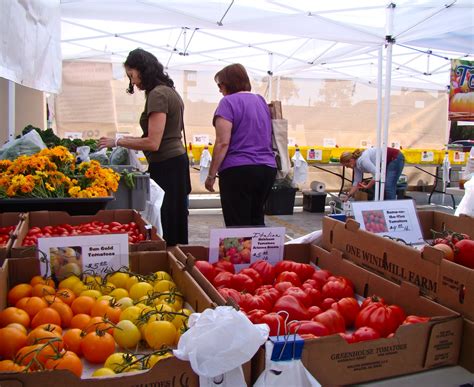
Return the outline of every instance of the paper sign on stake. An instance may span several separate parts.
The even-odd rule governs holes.
[[[352,202],[352,207],[355,219],[360,225],[362,229],[384,236],[400,239],[409,244],[425,244],[422,234],[421,229],[413,200],[388,200],[382,201]]]
[[[129,252],[128,239],[128,234],[122,233],[120,234],[92,235],[61,237],[56,237],[38,238],[38,249],[45,254],[48,261],[52,276],[60,280],[73,274],[78,275],[85,271],[89,271],[101,276],[112,270],[117,270],[123,266],[128,266],[128,256]],[[46,269],[45,265],[41,265],[41,271],[42,275],[46,275]]]
[[[285,227],[262,227],[260,228],[240,228],[218,229],[211,229],[210,236],[209,262],[216,262],[220,259],[228,260],[236,265],[237,272],[250,264],[258,260],[265,260],[274,265],[283,258],[285,231]]]

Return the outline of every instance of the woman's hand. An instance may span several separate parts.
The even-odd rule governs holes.
[[[216,178],[217,177],[207,176],[205,183],[205,187],[208,191],[213,192],[215,192],[214,187],[213,188]]]
[[[112,148],[116,146],[116,140],[112,138],[105,137],[101,137],[98,143],[99,149],[106,148]]]

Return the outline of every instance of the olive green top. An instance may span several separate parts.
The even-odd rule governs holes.
[[[162,139],[159,149],[156,151],[145,151],[144,153],[147,159],[148,163],[159,162],[181,155],[186,152],[185,148],[181,140],[181,132],[184,126],[183,121],[183,116],[184,104],[180,96],[173,88],[163,85],[159,85],[149,92],[147,96],[144,110],[140,118],[140,125],[143,131],[143,137],[148,137],[148,118],[150,113],[155,112],[161,112],[166,114],[166,122]]]

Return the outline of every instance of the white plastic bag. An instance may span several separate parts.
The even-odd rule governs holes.
[[[272,361],[271,358],[273,347],[273,342],[267,341],[265,345],[266,356],[265,365],[265,369],[259,377],[253,387],[285,387],[289,386],[308,387],[318,387],[322,385],[309,373],[300,360],[278,361]]]
[[[201,184],[204,184],[208,175],[210,166],[211,165],[212,157],[208,149],[204,148],[201,154],[200,161],[200,180]]]
[[[133,149],[128,149],[129,157],[129,162],[131,166],[141,172],[146,172],[148,169],[148,165],[147,163],[143,164],[140,158],[144,159],[145,157],[142,151],[132,150]]]
[[[150,179],[150,199],[146,202],[144,211],[141,212],[141,215],[151,224],[156,227],[158,233],[161,237],[163,234],[161,219],[161,208],[165,193],[163,189],[152,179]]]
[[[308,165],[306,161],[302,155],[301,154],[299,150],[297,150],[293,156],[292,159],[294,166],[293,180],[292,181],[293,185],[302,184],[306,182],[308,170]]]
[[[462,214],[474,217],[474,175],[472,175],[470,179],[464,184],[465,193],[459,205],[455,211],[455,215],[458,216]]]
[[[189,329],[180,338],[177,349],[173,351],[174,355],[181,360],[189,361],[194,372],[201,377],[201,385],[213,385],[218,380],[213,380],[223,375],[223,380],[232,380],[234,385],[246,385],[242,374],[235,370],[252,358],[262,344],[267,340],[269,333],[269,327],[265,324],[254,325],[244,314],[229,306],[220,306],[213,309],[207,309],[202,313],[193,313],[189,319]],[[211,380],[206,381],[207,377]]]
[[[85,162],[89,162],[90,160],[90,156],[89,158],[90,152],[90,147],[88,146],[81,146],[76,148],[76,162],[78,163]]]
[[[46,146],[38,132],[36,130],[32,130],[24,135],[16,139],[11,140],[4,144],[0,148],[0,160],[7,159],[12,161],[22,155],[31,155],[39,152],[46,147]]]

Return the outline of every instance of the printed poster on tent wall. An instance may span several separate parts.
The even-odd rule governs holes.
[[[474,121],[474,62],[465,60],[453,59],[451,63],[450,90],[449,101],[449,120],[456,121],[460,120],[465,121]]]

